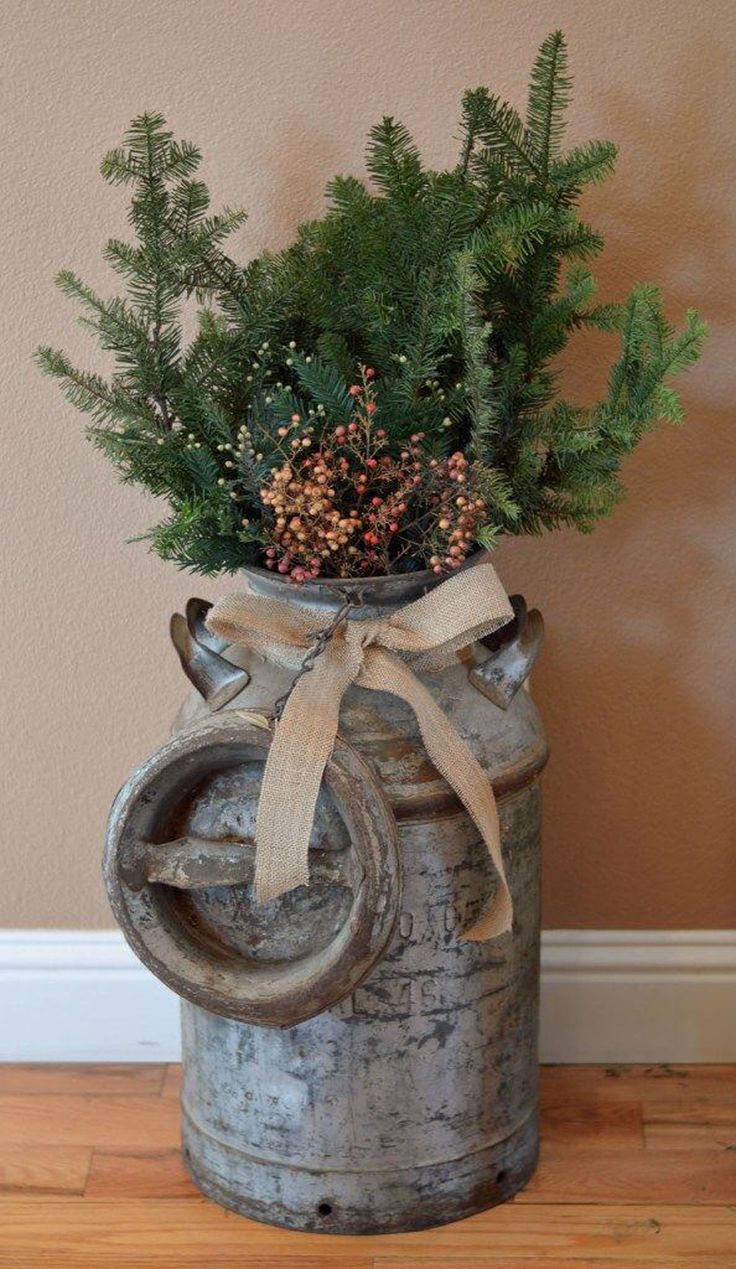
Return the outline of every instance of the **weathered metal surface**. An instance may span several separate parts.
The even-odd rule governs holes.
[[[145,885],[163,884],[184,890],[194,890],[225,886],[251,885],[255,878],[255,841],[251,838],[235,841],[186,836],[169,842],[153,843],[141,840],[132,843],[126,859],[119,866],[120,875],[131,889],[142,889]],[[332,858],[325,858],[316,852],[311,861],[310,884],[340,884],[355,889],[365,876],[362,869],[356,868],[354,856],[343,851],[335,851]]]
[[[227,645],[225,641],[210,631],[206,624],[206,618],[212,606],[211,602],[192,596],[187,602],[185,609],[185,616],[188,629],[193,638],[200,644],[211,648],[218,653],[224,650]]]
[[[116,799],[109,822],[105,861],[106,884],[116,916],[131,946],[153,972],[181,995],[216,1012],[261,1025],[290,1026],[339,1001],[359,983],[384,950],[394,925],[400,897],[396,825],[371,769],[342,741],[338,741],[327,769],[310,845],[313,883],[265,905],[255,905],[252,889],[253,853],[252,831],[263,764],[270,742],[270,732],[228,711],[173,739],[133,774]]]
[[[187,1166],[204,1193],[246,1215],[295,1228],[354,1233],[412,1229],[456,1219],[506,1199],[525,1183],[535,1166],[537,1147],[537,1036],[540,796],[538,775],[548,755],[543,730],[529,694],[519,690],[502,710],[474,687],[470,677],[489,660],[489,648],[478,644],[456,665],[423,681],[493,780],[499,805],[504,855],[514,902],[514,932],[490,943],[470,943],[458,936],[483,907],[496,883],[484,846],[456,797],[427,760],[411,710],[395,698],[352,687],[344,697],[339,734],[369,761],[397,818],[403,879],[401,909],[385,953],[339,1003],[285,1030],[250,1025],[183,1001],[183,1136]],[[249,894],[248,886],[185,891],[155,885],[151,889],[188,897],[192,923],[225,931],[233,956],[261,954],[246,944],[241,909],[228,896]],[[233,706],[267,713],[292,677],[244,649],[229,648],[222,655],[252,676]],[[437,580],[427,575],[365,583],[350,593],[362,616],[376,616],[419,595]],[[246,908],[248,924],[260,916],[265,959],[305,954],[304,921],[274,923],[267,908]],[[272,575],[248,570],[252,586],[333,612],[345,599],[345,583],[290,589]],[[199,809],[166,838],[214,838],[208,819],[224,806],[252,805],[248,796],[215,781],[204,817]],[[312,921],[325,912],[324,896],[346,891],[317,885],[304,892]],[[207,707],[193,694],[176,723],[187,728],[207,716]],[[249,811],[236,836],[243,838],[253,830]],[[283,918],[295,896],[285,896]]]
[[[243,570],[251,585],[259,593],[283,600],[286,593],[311,607],[323,609],[333,612],[344,602],[349,601],[355,606],[354,616],[373,616],[418,598],[438,585],[443,579],[431,570],[422,570],[411,574],[393,575],[369,579],[339,578],[320,579],[299,588],[298,596],[293,585],[285,592],[287,584],[278,573],[255,567],[248,567]],[[474,566],[482,557],[476,556],[466,562],[465,568]]]
[[[493,885],[481,843],[463,816],[402,825],[404,894],[400,921],[388,953],[345,1003],[280,1034],[239,1025],[183,1004],[184,1085],[182,1102],[185,1157],[193,1177],[207,1195],[249,1216],[297,1228],[357,1233],[410,1229],[454,1220],[505,1199],[526,1182],[536,1163],[539,794],[536,786],[505,799],[501,811],[506,858],[516,910],[514,933],[489,945],[460,942],[457,932],[474,916]]]
[[[507,709],[516,694],[527,680],[542,646],[544,629],[542,617],[538,610],[527,611],[526,604],[522,596],[512,596],[511,601],[515,611],[515,619],[507,625],[481,642],[494,653],[484,663],[471,671],[470,679],[473,684],[501,709]]]
[[[208,642],[200,641],[197,636],[198,621],[192,623],[181,613],[173,613],[170,622],[170,636],[184,672],[211,710],[221,709],[247,686],[249,677],[246,671],[237,668],[219,654]]]

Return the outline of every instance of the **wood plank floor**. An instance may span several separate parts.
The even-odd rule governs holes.
[[[543,1143],[540,1169],[524,1192],[502,1207],[455,1224],[420,1233],[359,1239],[289,1233],[245,1220],[202,1199],[184,1174],[178,1150],[178,1067],[106,1066],[0,1066],[0,1266],[22,1269],[45,1265],[49,1269],[186,1269],[338,1269],[469,1269],[515,1267],[632,1269],[649,1264],[675,1269],[736,1269],[736,1066],[548,1067],[542,1071]]]

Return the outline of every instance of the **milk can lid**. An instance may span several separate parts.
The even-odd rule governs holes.
[[[255,811],[272,732],[233,711],[225,711],[174,737],[133,773],[113,804],[107,835],[104,869],[110,903],[128,941],[141,960],[173,990],[207,1010],[250,1023],[286,1027],[322,1012],[352,992],[385,950],[395,923],[401,893],[396,823],[374,772],[346,741],[338,738],[325,772],[310,843],[310,883],[265,904],[256,904],[253,893]],[[284,816],[289,815],[289,792],[284,789]]]

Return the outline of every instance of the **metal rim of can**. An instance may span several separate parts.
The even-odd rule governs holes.
[[[375,773],[346,741],[338,736],[323,778],[339,815],[345,821],[353,854],[362,872],[347,918],[331,943],[297,960],[272,964],[230,954],[219,963],[217,957],[203,955],[202,943],[185,921],[156,921],[155,882],[132,888],[121,874],[121,861],[132,841],[155,826],[157,814],[193,782],[209,771],[255,757],[266,762],[272,732],[228,710],[176,735],[135,771],[117,795],[109,818],[103,865],[106,886],[113,912],[132,950],[156,976],[179,995],[214,1013],[258,1025],[288,1027],[314,1016],[342,1000],[356,988],[382,954],[392,934],[400,906],[401,878],[397,824]]]

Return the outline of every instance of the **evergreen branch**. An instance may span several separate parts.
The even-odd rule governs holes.
[[[423,171],[418,151],[404,125],[385,115],[380,124],[371,129],[370,140],[366,154],[366,166],[376,185],[386,194],[405,205],[412,203],[426,187],[426,177]]]
[[[309,362],[294,353],[293,359],[299,385],[309,396],[315,404],[323,406],[330,418],[337,422],[344,423],[348,422],[354,408],[354,402],[343,377],[338,369],[318,357],[313,357]]]
[[[464,95],[462,101],[462,147],[458,167],[459,171],[464,178],[468,172],[476,141],[480,133],[485,110],[485,90],[481,89],[468,90]]]
[[[155,424],[155,417],[138,401],[119,389],[111,386],[100,376],[75,368],[64,353],[48,346],[40,346],[34,353],[36,362],[44,372],[59,380],[66,396],[78,410],[91,414],[97,421],[112,422],[128,421],[149,426]]]
[[[585,185],[603,183],[614,171],[618,153],[617,147],[611,142],[594,140],[575,148],[566,154],[564,158],[553,163],[548,172],[550,183],[558,192],[558,197],[573,200]]]
[[[500,158],[508,163],[511,169],[543,180],[544,174],[531,148],[529,139],[520,117],[514,108],[483,89],[477,89],[477,107],[478,111],[477,136],[484,142],[488,157]]]
[[[369,136],[367,165],[373,188],[350,176],[329,183],[326,214],[300,227],[293,244],[240,266],[225,253],[224,241],[245,219],[239,210],[211,213],[209,190],[196,175],[201,156],[194,145],[176,140],[160,114],[141,114],[102,162],[105,180],[130,188],[131,243],[110,239],[103,255],[121,279],[121,295],[104,300],[68,269],[59,275],[59,287],[82,307],[81,320],[115,361],[110,379],[75,368],[64,353],[44,346],[36,358],[74,404],[93,418],[88,436],[127,480],[168,499],[171,514],[148,534],[152,548],[185,568],[212,573],[260,560],[272,527],[259,494],[284,456],[283,426],[293,413],[310,423],[305,439],[330,446],[335,424],[353,418],[352,384],[359,366],[370,366],[382,441],[391,464],[417,444],[440,465],[459,448],[470,458],[468,477],[487,509],[476,540],[490,548],[502,533],[533,533],[566,524],[586,531],[621,498],[620,464],[658,419],[682,420],[682,403],[668,380],[697,360],[706,328],[694,313],[678,331],[666,320],[656,287],[637,287],[624,304],[595,304],[595,281],[586,263],[602,248],[602,238],[578,216],[581,190],[610,176],[617,152],[611,142],[591,141],[561,153],[570,87],[563,38],[556,32],[544,41],[532,70],[527,117],[482,87],[463,98],[459,157],[448,171],[427,170],[406,127],[387,116]],[[559,399],[554,358],[583,326],[618,332],[622,343],[603,400],[589,411]],[[419,486],[381,566],[404,569],[422,566],[431,517],[427,491]],[[196,335],[184,341],[182,315],[191,297],[201,308]]]
[[[108,152],[102,161],[100,169],[102,175],[110,184],[128,184],[140,180],[143,174],[143,170],[138,161],[129,151],[119,147]]]
[[[210,197],[208,187],[201,181],[183,180],[172,192],[170,203],[170,223],[173,233],[181,238],[188,238],[194,225],[199,223],[210,206]]]
[[[470,256],[463,256],[459,263],[459,280],[463,295],[463,341],[465,356],[465,384],[470,422],[470,429],[467,441],[470,454],[486,462],[490,461],[497,427],[497,423],[492,392],[492,372],[488,359],[488,343],[491,330],[490,323],[481,320],[473,289],[477,284]]]
[[[569,103],[572,83],[567,74],[567,52],[563,33],[557,29],[545,39],[539,51],[532,70],[528,101],[527,122],[528,143],[534,152],[542,179],[546,181],[551,160],[559,150],[564,130],[564,113]]]

